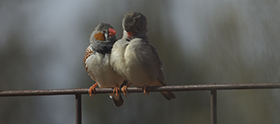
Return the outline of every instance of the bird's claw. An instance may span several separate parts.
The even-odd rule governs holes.
[[[117,97],[119,94],[120,89],[118,84],[114,87],[113,91],[113,95],[115,92]]]
[[[94,84],[90,87],[88,92],[90,95],[91,98],[92,96],[92,92],[95,96],[96,94],[96,93],[95,89],[98,84],[96,83]]]
[[[121,90],[125,96],[126,97],[127,97],[126,93],[128,92],[127,89],[132,83],[128,83],[130,84],[124,85],[121,89]]]
[[[150,95],[148,94],[150,93],[146,91],[147,87],[151,84],[145,84],[142,88],[143,91],[146,96]]]

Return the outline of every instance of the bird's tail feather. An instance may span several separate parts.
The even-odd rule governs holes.
[[[116,96],[115,94],[110,94],[110,96],[113,100],[115,106],[119,107],[123,105],[124,102],[122,96],[120,95]]]
[[[160,93],[168,100],[175,99],[177,97],[170,91],[165,91]]]

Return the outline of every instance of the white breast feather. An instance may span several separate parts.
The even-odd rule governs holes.
[[[123,78],[120,76],[111,68],[110,63],[110,54],[105,54],[105,55],[96,52],[96,53],[91,55],[91,56],[87,58],[86,63],[87,69],[88,67],[89,75],[93,77],[97,83],[98,83],[99,87],[114,87],[117,85],[115,84],[121,85],[123,81]]]

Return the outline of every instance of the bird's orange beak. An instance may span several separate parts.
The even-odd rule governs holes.
[[[134,34],[135,33],[129,32],[127,32],[129,38],[132,38]]]
[[[116,34],[117,33],[113,28],[109,28],[109,36],[112,36]]]

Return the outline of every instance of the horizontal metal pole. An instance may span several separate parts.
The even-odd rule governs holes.
[[[248,83],[246,84],[212,84],[192,85],[186,85],[166,86],[155,87],[153,86],[147,87],[147,92],[171,91],[185,91],[206,90],[224,90],[245,89],[267,89],[280,88],[280,83]],[[33,90],[0,90],[0,97],[7,96],[29,96],[50,95],[61,95],[82,94],[88,94],[88,88],[78,88],[74,89],[53,89]],[[96,94],[103,93],[111,93],[113,92],[113,88],[96,88]],[[132,92],[136,93],[143,92],[143,90],[139,87],[128,87],[127,90],[132,93]]]

